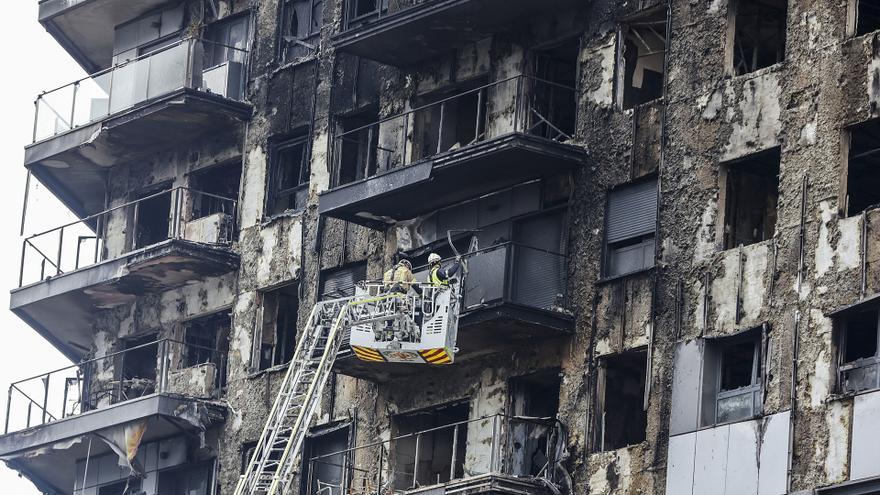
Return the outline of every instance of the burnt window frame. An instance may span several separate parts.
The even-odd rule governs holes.
[[[659,194],[654,194],[655,204],[655,210],[653,228],[650,232],[644,232],[621,239],[609,240],[610,220],[612,208],[612,196],[616,194],[622,194],[625,190],[642,186],[649,183],[653,183],[655,192],[659,186],[659,181],[656,174],[649,174],[639,179],[622,184],[611,189],[606,193],[604,216],[604,226],[602,250],[601,280],[606,281],[629,276],[651,270],[656,266],[656,225],[659,212]],[[651,244],[653,246],[650,264],[646,264],[637,269],[615,273],[611,271],[614,254],[628,248],[641,250],[644,255]]]
[[[785,4],[785,10],[782,21],[782,29],[780,30],[781,42],[781,54],[777,54],[777,61],[766,65],[747,67],[745,71],[740,72],[737,62],[736,48],[738,27],[738,19],[743,2],[761,2],[765,0],[729,0],[728,9],[728,17],[727,21],[728,25],[725,43],[725,70],[728,76],[734,77],[743,76],[754,73],[785,62],[787,59],[787,44],[789,40],[789,36],[787,32],[788,22],[788,14],[790,10],[790,0],[782,0]]]
[[[843,217],[853,217],[880,208],[880,195],[878,195],[878,201],[870,204],[866,204],[863,208],[857,209],[852,207],[852,184],[865,183],[854,173],[851,161],[857,159],[880,155],[880,139],[877,139],[877,146],[869,150],[854,155],[854,142],[857,138],[856,133],[870,134],[872,128],[876,129],[878,138],[880,138],[880,118],[873,118],[845,127],[842,131],[841,169],[843,172],[840,183],[840,197],[844,199],[839,204],[839,214]],[[880,163],[878,163],[873,173],[869,170],[860,173],[870,176],[877,176],[877,180],[880,181]],[[865,168],[871,168],[869,166],[861,165]],[[864,139],[871,140],[870,136]]]
[[[319,281],[318,300],[326,300],[347,297],[354,295],[354,291],[357,283],[366,279],[368,270],[368,265],[366,261],[356,261],[340,266],[321,270],[319,276]],[[329,275],[340,273],[347,271],[351,271],[355,279],[354,284],[350,286],[351,294],[345,293],[325,293],[325,284]],[[357,276],[359,271],[363,274],[363,280],[357,280]],[[349,289],[349,285],[343,288]]]
[[[308,190],[310,185],[311,171],[311,152],[312,142],[308,133],[274,139],[270,144],[270,161],[265,208],[265,217],[270,218],[286,214],[286,213],[303,211],[308,206]],[[298,169],[298,177],[296,186],[286,188],[282,188],[283,180],[282,174],[284,170],[281,160],[282,153],[302,145],[301,159]],[[292,198],[295,206],[277,210],[277,202],[283,198]],[[296,195],[302,194],[305,190],[306,196],[301,205]]]
[[[312,490],[308,483],[311,481],[313,453],[315,446],[321,439],[344,432],[346,436],[346,451],[334,451],[330,454],[350,455],[354,446],[355,436],[354,438],[355,429],[350,421],[338,421],[324,426],[312,428],[306,435],[303,442],[301,460],[300,493],[324,493],[319,490]],[[338,466],[342,472],[342,484],[340,493],[348,493],[355,478],[355,471],[351,464],[351,458],[343,460],[343,466]],[[332,487],[329,493],[337,493],[332,490],[335,485],[328,485]],[[322,454],[323,457],[332,457],[332,455]]]
[[[836,365],[837,377],[837,392],[844,394],[856,394],[870,392],[880,389],[880,306],[858,308],[839,316],[835,321],[836,333],[835,342],[837,346],[837,361]],[[849,327],[855,318],[866,313],[872,313],[875,320],[874,332],[875,344],[874,355],[863,357],[848,361],[846,359],[849,336]],[[874,378],[874,385],[864,388],[848,388],[847,383],[847,376],[850,372],[873,368]]]
[[[735,335],[706,339],[703,366],[704,371],[700,420],[700,427],[710,427],[755,419],[763,415],[763,399],[766,388],[767,371],[768,325],[746,330]],[[751,343],[753,347],[751,377],[748,385],[731,389],[722,389],[725,366],[725,351],[744,343]],[[741,416],[719,419],[719,402],[741,397],[751,395],[751,410]]]
[[[732,160],[720,163],[721,177],[720,191],[723,195],[723,201],[719,201],[723,208],[718,217],[720,231],[718,241],[721,250],[728,250],[768,241],[776,237],[778,230],[780,189],[782,166],[782,154],[779,146]],[[736,222],[741,211],[739,207],[739,196],[743,193],[738,189],[734,190],[736,180],[741,177],[762,175],[754,171],[768,165],[759,163],[768,159],[775,160],[775,175],[764,175],[765,180],[775,176],[775,203],[772,209],[772,233],[768,231],[768,220],[771,218],[769,204],[764,204],[765,208],[763,212],[761,238],[747,243],[738,243],[736,232],[740,226]]]
[[[280,5],[278,35],[278,58],[281,63],[288,63],[301,59],[314,57],[319,47],[322,32],[326,20],[324,16],[325,0],[281,0]],[[307,33],[303,34],[298,32],[295,34],[291,33],[293,17],[296,13],[296,3],[308,3],[309,18],[307,22],[309,28]],[[320,22],[316,23],[316,12],[320,13]],[[295,53],[297,47],[302,48],[302,53]]]
[[[437,436],[445,434],[449,431],[457,430],[459,439],[468,438],[468,432],[471,425],[473,401],[468,398],[463,398],[412,410],[404,411],[390,416],[390,421],[392,436],[396,441],[394,445],[394,455],[389,457],[389,464],[398,472],[406,474],[392,481],[397,490],[404,491],[423,486],[419,482],[419,475],[418,468],[412,471],[404,469],[398,469],[400,461],[400,454],[407,449],[401,445],[418,434],[425,435],[431,435],[433,441],[428,445],[436,445]],[[468,441],[459,442],[454,469],[444,468],[440,473],[449,474],[449,480],[440,482],[444,483],[465,478],[467,474],[466,468],[467,464]],[[409,425],[403,426],[400,421],[407,421],[419,416],[430,418],[440,424],[444,417],[438,418],[437,414],[444,410],[450,410],[460,413],[464,413],[465,418],[427,428]],[[415,481],[409,485],[396,485],[400,481],[409,481]],[[446,413],[448,417],[453,415]]]
[[[346,30],[355,28],[372,22],[376,20],[382,15],[389,12],[390,0],[344,0],[344,29]],[[358,13],[358,7],[361,2],[372,2],[376,5],[372,8]]]
[[[259,291],[260,302],[259,311],[259,325],[255,327],[253,346],[253,353],[251,363],[251,372],[256,373],[281,367],[287,366],[291,360],[295,352],[299,327],[298,321],[300,313],[300,281],[294,282]],[[292,315],[292,327],[291,325],[279,332],[280,295],[285,292],[293,292],[296,299],[296,312]],[[272,297],[277,298],[274,304],[275,314],[272,320],[274,324],[271,329],[267,328],[267,301]],[[293,346],[285,351],[285,345],[280,346],[281,351],[279,355],[279,340],[283,337],[293,337]],[[273,342],[271,346],[266,345],[264,332],[271,330],[273,338]],[[267,348],[272,349],[268,361],[264,360],[264,353]]]
[[[878,5],[877,23],[874,29],[867,31],[862,30],[859,25],[860,19],[860,11],[861,3],[866,0],[849,0],[847,8],[847,37],[859,37],[871,34],[880,30],[880,5]]]
[[[649,387],[650,361],[647,347],[639,347],[618,353],[605,355],[598,358],[597,374],[595,394],[596,406],[593,412],[592,422],[593,426],[592,451],[598,453],[628,448],[643,443],[647,440],[648,416],[647,412]],[[610,447],[606,446],[606,436],[608,432],[604,418],[607,406],[607,399],[609,390],[607,386],[608,376],[608,363],[612,361],[640,360],[644,357],[644,366],[642,398],[641,411],[640,415],[644,425],[643,437],[638,442],[615,445]],[[617,366],[624,367],[626,363],[618,363]]]
[[[669,12],[667,6],[658,6],[646,9],[623,19],[618,23],[615,68],[615,100],[620,110],[630,110],[643,105],[648,105],[664,98],[666,90],[666,72],[668,68],[667,57],[669,53]],[[663,47],[662,53],[663,61],[663,69],[660,94],[655,97],[636,103],[627,102],[626,93],[629,86],[627,82],[626,65],[627,42],[629,32],[634,25],[648,21],[652,24],[659,24],[660,22],[650,22],[649,20],[662,16],[663,32],[659,33],[652,29],[656,36],[663,35]]]

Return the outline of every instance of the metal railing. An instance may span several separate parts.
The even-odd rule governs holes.
[[[390,0],[345,0],[344,19],[344,30],[351,29],[380,20],[391,13],[398,12],[404,9],[396,9],[389,12],[389,6]]]
[[[463,421],[398,436],[385,441],[381,441],[309,458],[304,481],[305,495],[392,495],[423,487],[442,484],[489,474],[528,478],[540,478],[552,484],[562,483],[559,466],[566,441],[562,425],[553,418],[530,418],[495,415],[478,419]]]
[[[33,143],[101,120],[139,104],[181,89],[188,88],[219,95],[236,101],[243,98],[248,51],[196,38],[185,38],[173,44],[154,50],[53,90],[41,93],[35,100],[35,115],[33,131]]]
[[[232,240],[238,200],[180,186],[149,195],[134,201],[128,202],[89,216],[30,236],[23,240],[19,278],[19,287],[101,262],[107,259],[112,259],[169,239],[181,239],[212,244],[223,244]],[[219,238],[199,238],[202,232],[188,232],[186,227],[196,220],[216,214],[225,228],[218,229]],[[167,208],[167,217],[162,224],[166,230],[155,231],[155,227],[142,220],[142,215],[155,215],[158,209],[160,218]]]
[[[225,385],[226,355],[218,350],[168,339],[163,339],[136,346],[12,383],[8,390],[4,434],[56,421],[83,413],[157,393],[172,393],[207,399],[219,397]],[[195,373],[202,376],[199,390],[194,390]]]
[[[337,186],[364,179],[394,168],[410,165],[438,155],[512,133],[522,133],[557,141],[569,141],[574,133],[576,106],[575,89],[570,87],[534,77],[519,75],[472,89],[376,122],[343,132],[333,138],[332,156]]]

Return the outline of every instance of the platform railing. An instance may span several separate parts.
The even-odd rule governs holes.
[[[232,240],[238,200],[180,186],[149,195],[141,198],[27,237],[22,242],[21,262],[19,274],[19,287],[83,268],[108,259],[112,259],[169,239],[179,239],[216,244],[224,244]],[[221,237],[206,239],[187,231],[187,226],[198,219],[216,215]],[[142,214],[154,214],[157,206],[167,210],[164,231],[148,232],[139,220]]]
[[[562,424],[552,418],[534,418],[493,415],[399,435],[388,440],[365,443],[348,449],[308,458],[304,482],[304,495],[390,495],[485,475],[501,475],[524,478],[541,478],[550,484],[559,483],[560,449],[565,443]]]
[[[4,434],[56,421],[157,393],[197,394],[197,398],[209,399],[219,397],[225,385],[226,355],[219,350],[169,339],[161,339],[87,360],[12,383],[8,390]],[[193,382],[202,381],[199,392],[193,391]]]
[[[571,140],[574,130],[576,106],[575,88],[531,76],[518,75],[459,93],[387,118],[343,132],[333,137],[332,158],[337,186],[371,177],[390,169],[409,165],[511,133],[521,133],[561,142]]]
[[[149,52],[50,91],[43,92],[35,99],[35,113],[32,142],[37,142],[107,118],[143,103],[184,88],[192,89],[239,101],[243,98],[248,52],[240,48],[195,38],[187,38]]]

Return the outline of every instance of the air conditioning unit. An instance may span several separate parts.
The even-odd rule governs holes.
[[[209,93],[217,94],[231,99],[240,100],[242,91],[244,68],[243,64],[239,62],[228,61],[203,71],[202,80],[202,90]]]

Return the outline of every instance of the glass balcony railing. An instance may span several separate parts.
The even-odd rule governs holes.
[[[558,421],[552,418],[530,418],[495,415],[478,419],[459,422],[397,436],[388,440],[362,444],[352,448],[307,458],[302,495],[332,495],[352,493],[377,494],[401,494],[431,486],[465,481],[469,478],[491,475],[540,480],[541,486],[551,485],[558,486],[565,484],[559,464],[565,442],[564,429]]]
[[[168,339],[146,343],[16,382],[8,388],[5,434],[63,419],[157,393],[169,393],[204,399],[218,398],[225,384],[226,354],[218,350]]]
[[[516,76],[475,88],[376,122],[352,129],[335,136],[333,140],[332,159],[338,173],[334,184],[339,186],[365,179],[391,169],[409,165],[513,133],[521,133],[551,141],[564,142],[571,140],[574,130],[577,108],[574,88],[533,77]]]
[[[236,101],[242,101],[246,74],[247,50],[193,38],[188,38],[147,53],[51,91],[40,94],[36,100],[33,141],[37,142],[107,118],[143,103],[181,89],[187,88],[221,96]]]
[[[55,276],[74,271],[172,239],[178,239],[207,244],[228,244],[235,231],[237,200],[185,187],[176,187],[147,196],[25,238],[22,245],[19,287]]]

